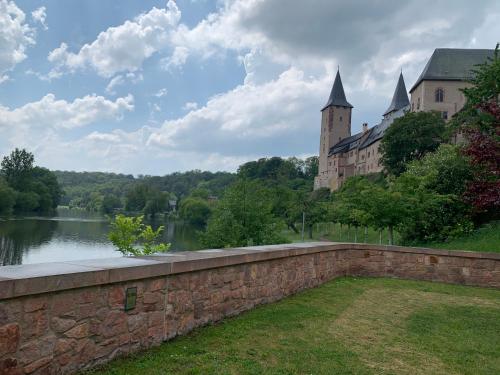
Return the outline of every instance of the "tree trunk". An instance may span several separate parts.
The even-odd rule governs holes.
[[[342,241],[342,223],[340,223],[339,239],[339,241]]]
[[[354,242],[357,243],[357,236],[358,230],[358,226],[355,226],[355,227]]]
[[[291,223],[287,226],[295,232],[293,233],[299,234],[299,230],[296,227],[294,223]]]
[[[393,227],[391,226],[389,226],[389,244],[392,245],[393,245],[394,241],[393,240]]]
[[[347,236],[347,240],[349,243],[350,239],[350,224],[348,225]]]
[[[381,246],[382,242],[382,229],[379,229],[379,243]]]
[[[313,237],[313,225],[311,225],[308,227],[309,231],[309,239],[312,239]]]
[[[364,243],[367,243],[368,235],[368,228],[369,227],[365,226],[364,235]]]

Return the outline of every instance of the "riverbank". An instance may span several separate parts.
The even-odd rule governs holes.
[[[454,239],[447,242],[435,242],[414,244],[417,247],[425,247],[441,249],[492,252],[500,253],[500,222],[491,222],[477,229],[470,235]],[[368,227],[366,234],[364,228],[359,228],[356,234],[355,228],[348,228],[336,223],[319,223],[314,226],[313,231],[313,240],[327,240],[337,242],[353,242],[373,244],[388,244],[388,234],[387,230],[380,232]],[[302,242],[301,233],[297,234],[290,230],[283,233],[290,242]],[[395,233],[395,245],[401,245],[398,233]],[[306,241],[310,240],[306,232],[305,237]]]

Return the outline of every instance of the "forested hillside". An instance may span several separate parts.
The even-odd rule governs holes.
[[[182,173],[178,172],[163,176],[138,176],[100,172],[54,171],[59,183],[64,192],[61,204],[69,206],[91,210],[108,212],[116,208],[125,208],[128,202],[133,200],[137,201],[137,195],[141,196],[138,201],[130,207],[132,211],[139,211],[143,209],[147,201],[162,196],[168,200],[178,200],[187,195],[194,189],[201,187],[209,191],[210,195],[218,196],[235,178],[235,174],[224,172],[213,172],[195,170]],[[140,203],[144,199],[144,206]],[[163,207],[158,210],[163,211]]]

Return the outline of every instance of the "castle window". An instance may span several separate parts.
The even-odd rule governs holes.
[[[353,151],[351,151],[350,154],[350,156],[353,156]]]
[[[339,121],[342,122],[343,121],[343,117],[341,116],[340,115]]]
[[[362,160],[366,159],[365,158],[365,157],[366,156],[362,155]]]
[[[441,88],[437,88],[435,92],[435,102],[443,102],[444,100],[444,90]]]
[[[442,118],[445,120],[449,119],[448,118],[448,113],[447,111],[443,111],[442,114]]]
[[[414,102],[412,102],[412,111],[414,111]]]
[[[370,157],[370,150],[368,153],[368,157]]]
[[[420,108],[420,98],[421,97],[417,98],[417,110],[421,109]]]

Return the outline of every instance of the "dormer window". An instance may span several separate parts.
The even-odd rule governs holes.
[[[444,89],[440,88],[437,88],[435,92],[435,102],[443,102],[444,100]]]

